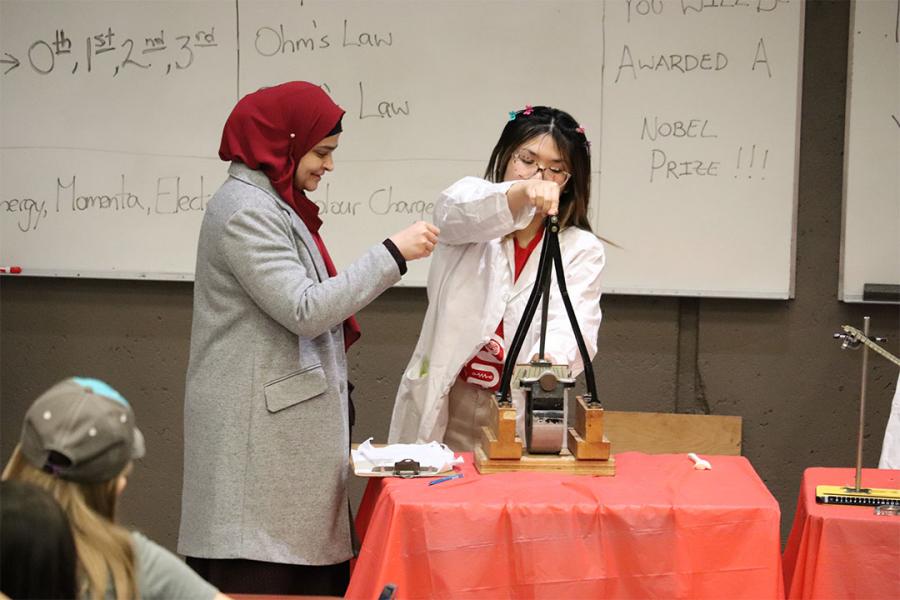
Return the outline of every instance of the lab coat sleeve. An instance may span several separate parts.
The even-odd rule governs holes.
[[[510,210],[506,194],[514,181],[495,183],[473,177],[467,177],[458,181],[442,192],[434,210],[434,222],[441,232],[439,238],[440,243],[452,245],[485,242],[498,238],[525,227],[534,217],[534,206],[523,207],[515,216]]]
[[[600,305],[601,289],[601,273],[605,264],[605,257],[602,242],[591,234],[581,234],[576,246],[570,254],[563,252],[564,269],[568,294],[573,306],[582,336],[589,355],[593,359],[597,351],[598,334],[602,316]],[[548,320],[545,353],[559,364],[569,364],[573,376],[580,374],[584,369],[583,361],[556,282],[556,273],[554,269],[551,296],[556,295],[558,302],[551,302],[551,306],[548,310]],[[528,360],[539,352],[539,340],[528,356]],[[537,319],[534,326],[539,326]]]
[[[898,376],[897,384],[883,440],[882,451],[879,463],[879,468],[884,469],[900,469],[900,376]]]

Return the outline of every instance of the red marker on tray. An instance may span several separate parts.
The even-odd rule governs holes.
[[[21,267],[17,266],[10,266],[6,267],[0,267],[0,273],[15,274],[20,274],[22,271]]]

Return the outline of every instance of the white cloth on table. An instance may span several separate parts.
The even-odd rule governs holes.
[[[424,444],[409,444],[399,443],[377,447],[372,445],[371,437],[352,451],[353,458],[357,473],[370,472],[376,467],[383,466],[392,466],[397,462],[408,459],[418,462],[421,469],[434,469],[425,474],[434,474],[451,469],[455,465],[463,464],[463,458],[455,455],[446,445],[436,442],[432,442]]]

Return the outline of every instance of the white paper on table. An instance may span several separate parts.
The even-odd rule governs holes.
[[[393,471],[372,471],[376,466],[392,466],[397,462],[408,459],[418,462],[421,468],[431,467],[436,470],[421,473],[416,477],[424,477],[435,476],[450,471],[454,465],[463,464],[462,456],[457,456],[446,445],[435,442],[424,444],[391,444],[377,447],[372,445],[370,438],[351,451],[354,473],[359,476],[393,476]]]

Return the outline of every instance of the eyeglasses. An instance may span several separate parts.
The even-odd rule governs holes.
[[[512,154],[514,159],[518,165],[518,170],[524,178],[528,179],[540,172],[542,178],[551,180],[562,186],[569,180],[572,174],[559,167],[541,165],[531,154],[520,152]]]

